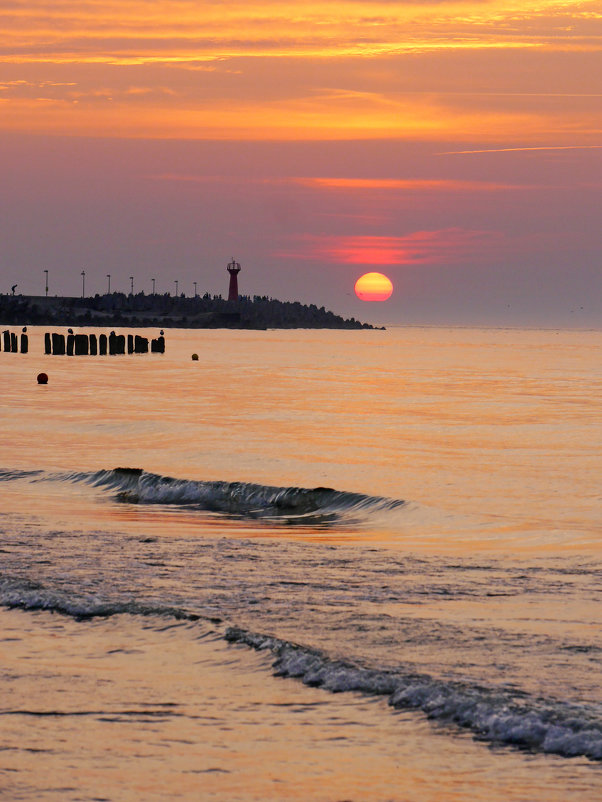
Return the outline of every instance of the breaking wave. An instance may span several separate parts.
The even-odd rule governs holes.
[[[56,480],[86,483],[115,493],[116,500],[127,503],[173,505],[193,507],[200,510],[250,518],[285,518],[292,522],[298,518],[301,522],[332,523],[344,518],[348,522],[379,512],[385,512],[401,508],[405,501],[342,491],[324,487],[309,488],[272,486],[243,482],[185,480],[147,472],[138,468],[117,468],[88,473],[52,474],[0,471],[0,480],[29,478],[33,481]]]
[[[420,710],[431,720],[469,730],[478,740],[566,757],[580,756],[602,761],[602,719],[590,705],[578,705],[533,698],[525,694],[508,692],[435,679],[427,675],[409,674],[387,670],[370,669],[342,661],[334,661],[319,651],[231,626],[224,635],[228,641],[247,645],[257,650],[267,650],[275,657],[273,668],[277,676],[300,679],[304,684],[335,692],[355,691],[366,694],[387,696],[390,705],[394,708]]]
[[[267,653],[273,658],[272,666],[275,676],[298,679],[308,686],[318,687],[331,693],[353,692],[386,697],[393,708],[420,711],[435,723],[467,730],[479,741],[568,757],[585,757],[597,761],[602,761],[602,718],[594,705],[569,703],[534,697],[526,693],[433,678],[427,674],[407,673],[402,669],[380,669],[332,658],[322,651],[230,625],[221,632],[228,642],[242,645]],[[224,625],[220,618],[204,616],[182,608],[157,604],[141,604],[134,601],[111,602],[86,595],[67,597],[38,583],[0,580],[0,605],[11,608],[52,611],[81,620],[119,615],[152,616]]]

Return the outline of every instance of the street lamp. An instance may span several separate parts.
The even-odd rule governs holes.
[[[82,270],[81,274],[82,278],[82,298],[86,297],[85,296],[85,274],[86,276],[85,270]]]
[[[151,279],[152,283],[152,293],[154,296],[155,292],[155,278],[153,278]]]
[[[46,298],[48,295],[48,273],[49,273],[48,269],[46,269],[43,271],[45,274],[45,292]]]
[[[107,275],[108,283],[108,290],[107,294],[110,294],[111,290],[111,274],[105,274]]]
[[[195,281],[193,282],[194,288],[194,296],[196,299],[197,295],[197,282]]]
[[[131,292],[132,296],[134,292],[134,277],[132,276],[130,276]]]

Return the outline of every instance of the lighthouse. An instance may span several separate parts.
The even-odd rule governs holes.
[[[229,286],[228,301],[238,301],[238,287],[237,276],[241,269],[240,264],[233,259],[227,266],[227,270],[230,275]]]

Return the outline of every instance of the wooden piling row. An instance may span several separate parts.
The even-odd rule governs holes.
[[[89,355],[119,355],[127,353],[132,354],[157,353],[165,353],[165,339],[163,330],[158,338],[151,339],[149,349],[149,339],[138,335],[129,334],[125,335],[119,335],[112,331],[108,336],[103,333],[99,335],[93,334],[74,334],[73,330],[69,329],[67,334],[48,332],[44,333],[44,354],[49,355],[66,355],[70,356]],[[8,353],[28,353],[29,347],[27,330],[24,326],[20,335],[7,329],[3,331],[0,337],[0,349]]]
[[[29,348],[27,331],[27,327],[23,327],[20,338],[18,334],[9,330],[4,330],[0,339],[0,350],[3,350],[8,353],[28,353]]]
[[[149,352],[149,339],[138,335],[118,335],[112,330],[108,336],[103,333],[99,335],[93,334],[75,334],[70,329],[67,335],[56,333],[45,333],[44,338],[45,354],[74,356],[83,355],[122,355],[126,353],[126,348],[128,354],[141,354]],[[154,353],[165,353],[165,338],[162,331],[160,336],[150,341],[150,351]]]

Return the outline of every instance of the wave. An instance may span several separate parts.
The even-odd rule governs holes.
[[[12,470],[0,469],[0,481],[13,481],[25,479],[28,479],[42,475],[44,471],[38,470]]]
[[[330,658],[321,652],[272,637],[251,632],[232,626],[224,634],[228,641],[246,645],[257,650],[268,650],[275,658],[273,665],[276,676],[300,679],[305,684],[334,692],[353,691],[371,695],[387,696],[390,705],[394,708],[420,710],[431,720],[469,730],[478,740],[566,757],[582,756],[594,760],[602,760],[602,720],[590,706],[535,699],[527,695],[436,679],[429,676],[371,669]]]
[[[110,602],[83,595],[67,599],[59,592],[54,592],[36,582],[0,580],[0,605],[31,611],[41,610],[63,614],[78,620],[112,617],[116,615],[151,616],[224,625],[222,635],[227,641],[268,653],[273,657],[272,669],[276,676],[298,679],[308,686],[318,687],[332,693],[353,692],[386,697],[393,708],[420,711],[434,722],[470,731],[478,741],[568,757],[583,757],[602,762],[602,718],[592,704],[581,705],[533,697],[525,693],[437,679],[426,674],[406,673],[402,670],[370,668],[330,657],[322,651],[233,626],[226,628],[221,618],[201,615],[182,608],[157,604],[141,604],[134,601]]]
[[[97,618],[106,618],[125,614],[135,616],[163,616],[180,620],[197,621],[202,619],[215,624],[221,622],[220,617],[207,617],[172,606],[157,604],[142,604],[131,600],[123,602],[104,601],[88,596],[65,598],[61,593],[50,590],[39,583],[26,580],[18,580],[2,579],[0,583],[0,605],[12,609],[20,609],[28,611],[46,611],[60,614],[82,621]]]
[[[309,488],[272,486],[243,482],[186,480],[147,472],[139,468],[116,468],[89,473],[45,474],[40,477],[40,472],[32,472],[32,481],[55,480],[86,483],[114,492],[117,501],[133,504],[155,504],[192,507],[202,511],[223,513],[232,516],[251,518],[274,518],[285,519],[290,523],[334,523],[343,519],[347,524],[375,513],[391,511],[403,507],[405,501],[342,491],[324,487]],[[5,476],[12,472],[0,472],[0,481]],[[27,478],[26,472],[22,472],[17,478]]]

